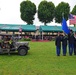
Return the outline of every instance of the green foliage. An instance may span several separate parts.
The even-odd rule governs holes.
[[[54,11],[55,7],[53,3],[51,2],[43,1],[39,4],[38,9],[38,15],[39,21],[43,22],[46,26],[46,23],[48,23],[52,21],[54,17]]]
[[[57,23],[61,23],[62,21],[63,15],[65,19],[68,20],[68,16],[70,11],[70,7],[68,3],[62,2],[61,3],[60,2],[58,6],[56,6],[55,11],[55,20]]]
[[[21,18],[24,22],[25,20],[27,24],[33,24],[34,16],[36,12],[36,5],[30,1],[26,0],[28,1],[25,1],[21,2],[20,6]]]
[[[62,49],[61,51],[61,55],[60,57],[56,56],[56,50],[54,40],[52,43],[52,41],[50,42],[44,42],[46,43],[42,42],[29,42],[30,44],[30,50],[28,51],[28,55],[24,56],[20,56],[16,54],[11,54],[9,57],[8,54],[0,55],[0,75],[76,75],[76,56],[72,55],[74,56],[69,56],[68,51],[67,49],[67,54],[66,56],[62,56]]]
[[[71,13],[75,15],[76,15],[76,5],[75,5]]]

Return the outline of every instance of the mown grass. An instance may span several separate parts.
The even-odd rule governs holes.
[[[28,53],[28,55],[24,56],[20,56],[16,54],[11,54],[10,56],[6,55],[8,54],[0,55],[0,75],[76,75],[76,56],[72,55],[74,56],[69,56],[68,52],[67,55],[68,56],[63,56],[61,52],[61,54],[58,58],[58,56],[56,56],[56,51],[54,43],[54,41],[50,41],[52,42],[29,42],[30,44],[30,49]]]

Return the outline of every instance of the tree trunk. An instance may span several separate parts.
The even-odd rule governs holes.
[[[45,21],[44,24],[46,26],[47,26]]]

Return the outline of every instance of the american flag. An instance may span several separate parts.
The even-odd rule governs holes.
[[[72,25],[76,24],[76,15],[70,14],[69,15],[69,24]]]

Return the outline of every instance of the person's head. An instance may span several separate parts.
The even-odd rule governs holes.
[[[73,31],[74,30],[70,29],[70,33],[73,33]]]
[[[8,36],[4,36],[4,38],[8,38]]]
[[[58,36],[60,36],[60,32],[58,32]]]

